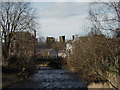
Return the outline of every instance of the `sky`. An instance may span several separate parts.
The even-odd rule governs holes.
[[[39,30],[37,30],[38,34],[38,37],[43,36],[43,37],[52,36],[56,38],[58,38],[60,36],[65,35],[66,37],[66,39],[71,39],[73,34],[74,35],[77,34],[81,36],[85,35],[87,31],[85,29],[89,26],[87,16],[88,18],[89,3],[87,2],[33,2],[31,3],[34,9],[35,8],[37,11],[38,20],[37,18],[38,23],[40,26]]]

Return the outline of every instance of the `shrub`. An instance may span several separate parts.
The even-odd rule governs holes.
[[[3,66],[3,72],[8,72],[6,73],[12,72],[10,73],[20,72],[24,66],[25,62],[23,58],[19,58],[15,55],[10,57],[9,58],[7,61],[7,65],[5,66]]]
[[[7,66],[3,67],[3,72],[10,73],[15,73],[22,78],[26,77],[26,74],[28,77],[28,75],[33,73],[37,70],[36,67],[35,57],[34,56],[30,57],[28,57],[21,55],[23,56],[19,56],[13,55],[15,56],[12,56],[9,58],[7,62]]]
[[[108,68],[109,70],[109,66],[111,66],[115,65],[115,53],[111,44],[110,45],[110,41],[106,38],[104,37],[106,36],[97,35],[96,36],[82,37],[77,41],[74,43],[74,47],[73,54],[68,58],[67,63],[68,61],[68,66],[72,71],[77,72],[83,77],[85,77],[83,78],[89,80],[104,79],[102,80],[106,79]]]

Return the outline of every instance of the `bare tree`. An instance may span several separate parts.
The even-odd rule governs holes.
[[[120,29],[117,29],[119,25],[118,25],[120,22],[120,9],[119,11],[120,5],[119,6],[120,2],[108,2],[110,3],[102,2],[96,2],[98,3],[92,2],[94,3],[90,3],[89,11],[90,19],[91,22],[93,26],[99,30],[108,30],[113,31],[117,31]]]
[[[93,26],[93,27],[98,28],[94,30],[104,31],[102,30],[107,31],[111,31],[111,33],[115,33],[114,35],[117,37],[119,37],[120,32],[120,0],[119,1],[119,2],[100,2],[94,3],[94,2],[90,4],[89,14],[90,16],[90,20]],[[117,59],[117,64],[116,64],[112,66],[116,66],[116,68],[119,72],[119,76],[120,74],[120,53],[119,55],[120,48],[119,50],[120,42],[119,44],[120,40],[119,38],[114,38],[116,39],[110,39],[113,40],[113,43],[110,44],[110,46],[114,46],[114,49],[113,49],[115,56],[113,57]],[[110,63],[113,64],[113,62]]]
[[[110,40],[109,40],[103,35],[95,35],[96,36],[79,37],[81,38],[72,45],[74,45],[73,54],[71,54],[67,61],[68,67],[71,70],[80,74],[81,77],[89,82],[93,81],[102,80],[108,81],[112,86],[118,90],[116,86],[110,82],[107,75],[109,71],[110,72],[111,72],[110,67],[114,67],[115,66],[115,62],[117,61],[115,53],[115,50],[114,50],[112,45],[111,44]]]
[[[1,25],[0,29],[2,33],[2,40],[4,43],[3,52],[4,50],[3,54],[6,59],[7,59],[9,54],[10,44],[12,43],[13,39],[13,34],[18,31],[31,30],[35,30],[36,23],[35,22],[35,18],[36,18],[35,14],[35,10],[32,8],[31,7],[29,2],[3,2],[1,3],[0,14],[0,27]]]

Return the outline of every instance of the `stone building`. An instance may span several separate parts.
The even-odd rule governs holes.
[[[46,40],[46,47],[50,49],[50,47],[51,49],[54,42],[55,42],[55,38],[53,37],[47,37]]]
[[[55,38],[53,37],[47,37],[46,40],[46,42],[55,42]]]
[[[61,43],[65,43],[65,36],[59,36],[59,40]]]
[[[18,55],[23,55],[30,56],[34,55],[35,51],[36,44],[36,40],[35,36],[28,32],[14,32],[13,37],[13,41],[10,46],[9,54],[10,56],[15,55],[20,56]]]

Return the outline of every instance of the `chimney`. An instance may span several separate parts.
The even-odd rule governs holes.
[[[72,40],[76,39],[75,38],[74,34],[73,36],[72,34]]]
[[[36,39],[36,30],[34,30],[34,36]]]

